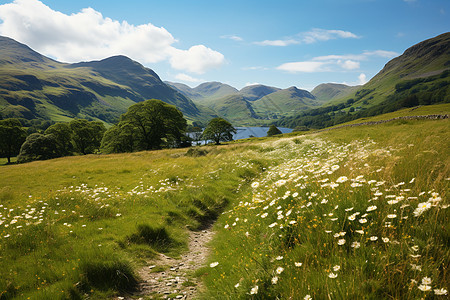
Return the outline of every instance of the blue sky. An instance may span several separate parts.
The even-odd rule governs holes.
[[[365,82],[378,73],[388,61],[416,43],[448,31],[450,27],[450,0],[333,0],[295,1],[287,0],[267,1],[263,0],[217,1],[210,0],[166,1],[141,0],[136,1],[96,0],[91,1],[31,0],[0,1],[0,35],[8,36],[28,45],[43,54],[65,62],[74,62],[100,59],[119,54],[126,55],[152,69],[164,80],[186,83],[193,87],[205,81],[218,81],[227,83],[239,89],[249,84],[257,83],[284,88],[292,86],[310,90],[321,83],[332,82],[354,85]]]

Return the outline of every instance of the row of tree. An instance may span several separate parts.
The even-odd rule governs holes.
[[[27,136],[27,132],[23,128],[21,123],[16,119],[0,120],[0,157],[6,157],[9,164],[12,157],[18,155],[18,163],[36,160],[42,160],[71,155],[75,153],[82,154],[87,154],[100,152],[105,153],[117,153],[150,150],[172,147],[190,146],[190,139],[186,134],[187,123],[182,114],[176,107],[158,100],[152,99],[132,105],[126,113],[122,115],[119,122],[107,130],[102,122],[76,119],[68,123],[58,123],[49,127],[42,133],[34,133]],[[222,141],[231,141],[236,130],[228,121],[220,118],[213,118],[203,132],[196,130],[196,134],[201,133],[198,139],[211,140],[218,144]]]

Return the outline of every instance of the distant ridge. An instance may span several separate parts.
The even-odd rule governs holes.
[[[107,123],[114,123],[129,106],[137,102],[153,98],[158,99],[178,107],[188,119],[206,121],[214,115],[212,111],[196,105],[190,99],[164,83],[154,71],[125,56],[116,56],[97,61],[69,64],[57,62],[38,53],[27,46],[9,38],[0,36],[0,117],[6,118],[11,117],[57,121],[69,121],[74,118],[83,118],[103,121]]]

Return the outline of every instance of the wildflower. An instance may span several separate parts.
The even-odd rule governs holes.
[[[300,262],[296,262],[294,263],[296,267],[301,267],[302,265],[302,263]]]
[[[273,285],[274,283],[274,285],[277,284],[279,278],[277,277],[279,276],[274,276],[271,281]]]
[[[255,189],[259,187],[259,182],[253,182],[251,185],[251,187]]]
[[[354,215],[350,215],[348,218],[348,220],[352,221],[356,219],[356,216],[353,214]]]
[[[261,215],[261,218],[266,218],[268,214],[269,213],[265,213]]]
[[[275,185],[278,187],[280,187],[286,184],[286,180],[277,180],[279,181],[275,182]]]
[[[427,277],[424,277],[422,280],[422,284],[425,285],[430,285],[432,281],[431,278]]]
[[[298,223],[294,220],[292,220],[288,223],[292,225]]]
[[[339,265],[335,265],[333,268],[333,272],[334,271],[336,272],[340,270],[340,266]]]
[[[367,212],[373,211],[377,209],[377,206],[373,205],[374,206],[370,206],[367,208]]]
[[[349,212],[347,211],[351,211],[355,208],[353,207],[349,207],[351,208],[346,208],[345,211]]]
[[[360,243],[355,241],[355,243],[354,241],[351,245],[351,247],[355,248],[355,249],[360,247]]]
[[[214,262],[210,264],[211,269],[212,268],[216,267],[219,263],[220,262]]]
[[[385,237],[382,237],[382,241],[385,243],[388,243],[389,242],[389,238]]]
[[[342,176],[340,177],[335,181],[338,183],[342,183],[348,181],[348,178],[346,176]]]
[[[283,258],[283,256],[280,256],[276,257],[276,260],[282,260]]]
[[[281,274],[284,270],[284,268],[283,267],[279,267],[276,269],[276,273],[279,274]]]
[[[240,283],[236,283],[238,284],[234,285],[235,288],[238,288],[240,285]]]
[[[328,277],[333,279],[337,277],[338,275],[334,273],[330,273],[328,276]]]
[[[367,223],[367,219],[363,218],[361,219],[359,219],[359,223],[361,223],[362,224]]]
[[[395,204],[399,202],[398,200],[390,200],[386,202],[390,205],[391,205]]]
[[[258,292],[259,287],[257,285],[255,286],[250,290],[250,294],[253,295],[253,294],[257,294]]]
[[[272,228],[278,224],[279,223],[275,222],[271,224],[270,223],[269,227]]]
[[[434,289],[434,293],[437,295],[447,295],[448,293],[448,291],[446,289],[442,288],[440,289]]]
[[[431,286],[422,284],[418,286],[418,290],[419,289],[422,291],[426,292],[431,290]]]
[[[378,238],[377,236],[371,236],[370,239],[371,241],[375,241],[379,239]]]
[[[427,202],[421,202],[423,203],[419,203],[417,208],[414,210],[413,214],[417,217],[421,215],[424,212],[430,208],[431,208],[431,203]]]
[[[227,223],[224,227],[225,229],[229,228],[229,225]]]
[[[344,239],[339,239],[338,241],[338,245],[344,245],[346,242],[346,240]]]
[[[298,196],[299,195],[298,192],[294,192],[292,195],[294,198]]]
[[[392,219],[397,217],[397,215],[395,214],[388,214],[387,217],[388,218]]]
[[[411,269],[413,270],[422,271],[421,266],[420,265],[412,264],[411,265]]]
[[[311,300],[312,298],[308,293],[304,298],[304,300]]]

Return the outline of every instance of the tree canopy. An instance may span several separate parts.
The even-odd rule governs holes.
[[[27,137],[20,150],[20,153],[17,160],[20,163],[28,162],[36,160],[43,160],[50,159],[63,156],[59,151],[57,144],[56,138],[53,134],[49,134],[33,133]]]
[[[24,142],[27,135],[26,131],[23,129],[21,124],[18,119],[7,119],[3,120],[0,120],[0,157],[4,157],[7,158],[9,164],[11,161],[11,157],[15,156],[19,153],[22,143]]]
[[[222,118],[213,118],[208,124],[203,133],[203,139],[210,140],[214,141],[216,145],[219,145],[221,141],[229,141],[233,140],[233,132],[234,134],[238,131],[226,120]]]
[[[69,126],[72,132],[72,138],[76,151],[83,154],[88,154],[93,153],[100,148],[102,138],[104,133],[106,129],[102,122],[98,121],[90,121],[83,119],[75,119],[70,122]]]
[[[128,111],[122,115],[118,124],[110,128],[106,133],[102,142],[102,149],[106,152],[129,152],[139,150],[147,150],[160,149],[163,147],[176,146],[180,145],[185,137],[184,134],[187,124],[181,112],[174,106],[159,100],[153,99],[137,103],[129,107]]]
[[[267,136],[271,136],[281,134],[283,133],[274,125],[271,125],[269,128],[268,133],[267,131]]]

